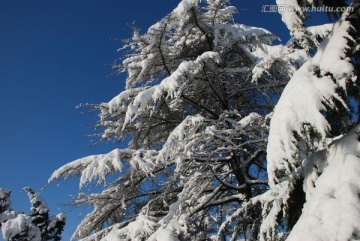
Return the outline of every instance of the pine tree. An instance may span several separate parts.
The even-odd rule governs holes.
[[[31,204],[30,212],[30,216],[32,220],[32,223],[36,225],[40,230],[41,234],[42,237],[46,236],[47,229],[47,225],[49,218],[49,210],[47,205],[45,201],[38,196],[30,187],[25,187],[23,190],[28,193],[29,200]]]
[[[41,241],[57,241],[61,240],[61,234],[64,228],[65,224],[65,217],[63,213],[61,213],[55,216],[49,216],[49,209],[47,204],[39,195],[35,193],[33,189],[29,187],[25,187],[23,190],[27,192],[31,205],[30,212],[31,222],[40,229],[41,235]]]

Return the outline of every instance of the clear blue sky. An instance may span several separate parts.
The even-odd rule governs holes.
[[[104,153],[111,150],[111,145],[93,146],[91,140],[85,135],[93,133],[90,124],[96,120],[96,115],[82,114],[80,110],[75,108],[78,104],[87,102],[92,103],[106,102],[122,90],[124,77],[112,75],[110,65],[118,56],[116,51],[122,44],[110,39],[115,38],[123,39],[132,36],[128,24],[134,23],[143,30],[172,10],[178,4],[179,0],[141,0],[131,1],[109,0],[0,0],[0,173],[0,186],[12,189],[12,206],[14,210],[30,211],[26,194],[20,190],[25,186],[30,186],[37,190],[43,187],[54,170],[72,160],[92,154]],[[277,13],[261,13],[261,4],[274,4],[273,1],[265,0],[247,1],[233,0],[234,5],[243,10],[237,17],[243,23],[267,28],[282,38],[288,38],[287,32]],[[68,209],[60,205],[69,202],[69,195],[75,195],[78,189],[78,179],[58,187],[53,183],[40,194],[48,202],[52,214]],[[68,240],[79,222],[79,210],[67,213],[68,221],[62,240]]]

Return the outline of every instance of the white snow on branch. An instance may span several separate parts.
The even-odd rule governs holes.
[[[0,214],[0,223],[3,223],[10,219],[12,219],[16,217],[16,215],[15,211],[11,211],[7,210],[5,212],[1,213]]]
[[[280,214],[283,210],[289,197],[290,192],[289,187],[289,182],[285,181],[278,184],[271,189],[264,193],[258,196],[256,196],[247,201],[243,202],[240,208],[238,208],[235,212],[228,216],[220,226],[217,235],[217,240],[221,240],[221,233],[224,232],[227,226],[231,225],[231,223],[236,222],[241,219],[246,219],[247,211],[255,206],[260,204],[262,208],[261,216],[263,217],[259,230],[259,241],[273,240],[277,240],[278,234],[276,230],[278,225],[277,220]]]
[[[100,105],[108,109],[109,113],[112,113],[116,111],[126,110],[127,106],[126,107],[126,102],[133,96],[142,91],[146,88],[143,87],[141,88],[135,88],[127,89],[123,91],[112,99],[107,103],[103,103]]]
[[[22,190],[28,193],[30,204],[31,202],[31,213],[42,214],[48,213],[49,212],[49,208],[45,200],[41,198],[38,194],[34,192],[32,188],[28,187],[26,187]]]
[[[161,149],[157,158],[157,163],[166,163],[168,159],[176,160],[177,164],[177,168],[180,168],[182,159],[187,155],[182,153],[186,152],[186,148],[185,144],[184,139],[191,140],[197,129],[202,123],[203,125],[204,118],[199,115],[196,116],[190,116],[186,117],[184,121],[183,121],[171,132],[164,145],[162,149]],[[178,159],[179,154],[183,157]]]
[[[186,75],[194,75],[201,70],[203,63],[209,60],[212,60],[216,62],[220,62],[220,57],[218,53],[209,51],[210,52],[204,52],[202,55],[198,56],[196,60],[192,61],[186,61],[182,62],[174,72],[168,77],[161,81],[161,83],[159,84],[139,92],[132,102],[128,105],[125,119],[123,125],[123,130],[127,124],[134,120],[141,112],[148,109],[151,101],[155,102],[161,99],[165,95],[168,97],[173,98],[177,96],[177,91],[181,85],[186,79]],[[112,110],[116,108],[109,105]]]
[[[155,218],[146,215],[142,212],[140,212],[138,216],[137,215],[136,220],[128,224],[128,225],[121,229],[113,229],[109,234],[104,237],[101,241],[126,240],[139,241],[146,240],[143,238],[145,238],[151,235],[158,226],[158,225]]]
[[[337,22],[334,26],[333,30],[330,34],[329,37],[324,40],[320,46],[317,53],[314,57],[312,61],[314,65],[319,67],[322,75],[330,73],[334,76],[340,85],[345,88],[345,80],[352,74],[353,70],[353,66],[350,62],[350,58],[346,58],[346,51],[349,49],[348,44],[349,40],[353,40],[349,33],[349,31],[352,27],[349,21],[342,20]],[[345,15],[343,18],[347,16]]]
[[[2,223],[2,228],[1,226],[3,237],[6,240],[11,240],[17,236],[18,235],[22,234],[27,233],[27,237],[23,237],[27,239],[25,240],[34,241],[40,241],[41,239],[41,234],[39,228],[31,224],[32,217],[31,219],[31,217],[24,214],[19,214],[16,218],[10,219],[4,223]]]
[[[256,27],[249,26],[242,24],[236,24],[232,25],[226,24],[214,24],[214,38],[213,42],[215,46],[222,46],[231,47],[232,44],[237,41],[258,44],[259,41],[265,44],[269,44],[278,38],[269,31],[265,29]],[[252,40],[253,37],[253,42]]]
[[[324,39],[331,31],[334,25],[335,24],[329,23],[327,24],[312,26],[306,28],[309,33],[314,37],[321,37],[319,38]]]
[[[48,181],[49,183],[54,181],[60,178],[66,178],[73,175],[81,175],[80,182],[80,188],[84,186],[85,184],[93,181],[98,178],[98,183],[104,183],[107,175],[111,173],[117,172],[121,172],[123,168],[123,164],[121,159],[126,159],[130,161],[131,167],[135,170],[141,170],[147,173],[155,160],[157,155],[156,151],[137,150],[125,149],[123,150],[119,149],[115,149],[107,154],[93,155],[78,159],[63,166],[54,172]]]
[[[253,112],[243,118],[239,121],[238,120],[239,127],[244,128],[259,120],[261,120],[263,117],[257,113],[255,112]]]
[[[312,45],[310,47],[314,48],[319,46],[322,40],[325,39],[332,30],[334,25],[333,23],[328,23],[330,24],[325,24],[312,26],[306,27],[304,29],[304,37],[306,33],[306,36],[307,40],[305,40]],[[293,37],[291,38],[290,38],[286,45],[287,46],[292,46],[299,40]],[[307,50],[309,48],[304,46],[306,51]]]
[[[306,52],[303,50],[298,50],[289,48],[285,46],[279,45],[272,46],[268,45],[262,45],[262,47],[258,48],[251,53],[257,58],[257,64],[253,67],[252,72],[253,77],[252,78],[253,81],[257,81],[265,74],[267,74],[269,70],[276,61],[281,61],[285,63],[293,63],[287,65],[287,70],[289,75],[293,74],[297,70],[298,66],[301,66],[308,58]]]

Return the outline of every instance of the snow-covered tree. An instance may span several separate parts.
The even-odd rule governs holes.
[[[39,229],[38,227],[31,223],[31,218],[27,215],[20,212],[16,212],[11,209],[11,202],[10,197],[11,191],[5,188],[0,188],[0,225],[2,233],[4,240],[13,241],[20,241],[24,240],[35,241],[40,241],[41,239]]]
[[[22,212],[16,212],[11,210],[10,193],[9,189],[0,188],[0,202],[1,206],[0,213],[0,226],[4,240],[13,241],[57,241],[61,240],[61,233],[63,230],[65,223],[65,215],[61,213],[53,217],[49,217],[49,210],[44,200],[30,188],[28,187],[23,189],[28,193],[31,205],[31,213],[28,215]]]
[[[349,223],[337,227],[337,231],[347,228],[336,240],[358,239],[360,230],[356,208],[344,203],[348,196],[354,203],[360,189],[356,176],[358,144],[348,145],[356,138],[357,129],[350,131],[358,121],[359,86],[356,77],[359,70],[359,11],[355,2],[352,11],[346,12],[335,25],[305,26],[305,15],[301,12],[282,12],[282,17],[293,38],[285,45],[280,44],[276,37],[267,30],[236,23],[234,17],[237,9],[226,0],[183,0],[173,11],[143,33],[135,29],[132,38],[125,42],[123,51],[127,51],[122,62],[113,66],[116,71],[127,73],[126,89],[110,101],[94,106],[100,112],[97,128],[101,129],[100,138],[105,141],[127,142],[127,148],[117,148],[106,154],[84,157],[67,164],[55,171],[48,181],[80,175],[80,187],[93,183],[104,183],[104,189],[98,193],[79,193],[74,201],[74,205],[90,205],[94,208],[83,220],[72,237],[84,240],[165,240],[169,241],[188,240],[284,240],[289,236],[290,240],[331,240],[326,232],[314,232],[302,239],[300,233],[307,228],[309,215],[315,215],[319,224],[329,219],[325,209],[316,214],[316,206],[327,193],[329,180],[334,174],[353,169],[348,179],[338,179],[338,189],[347,188],[342,197],[337,200],[352,218]],[[322,1],[278,1],[279,6],[323,5]],[[323,1],[329,5],[334,1]],[[304,212],[300,209],[305,202]]]
[[[62,212],[54,216],[49,216],[49,209],[47,203],[36,193],[35,193],[33,189],[29,187],[23,189],[27,192],[31,205],[30,212],[31,222],[40,229],[41,235],[41,240],[45,241],[57,241],[61,240],[61,234],[64,228],[66,220],[65,216]]]

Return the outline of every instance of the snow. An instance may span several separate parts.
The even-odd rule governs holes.
[[[37,227],[32,225],[31,222],[31,217],[28,216],[24,214],[19,214],[16,218],[10,219],[4,223],[2,223],[2,231],[3,237],[6,241],[7,240],[11,239],[17,235],[28,232],[30,239],[26,239],[26,240],[33,241],[39,241],[41,240],[41,236],[40,231]]]
[[[12,219],[16,217],[16,213],[13,211],[6,210],[5,212],[1,213],[0,214],[0,224],[5,222],[10,219]]]
[[[180,19],[189,12],[190,9],[198,5],[199,0],[182,0],[179,4],[173,11],[173,13],[180,17],[178,18]]]
[[[48,213],[49,211],[49,209],[46,203],[43,199],[38,196],[37,196],[33,198],[29,201],[33,204],[39,204],[35,207],[32,207],[31,210],[32,212],[36,212],[40,214]]]
[[[360,126],[358,126],[343,137],[333,142],[329,148],[314,158],[310,158],[307,165],[313,165],[313,172],[316,171],[315,163],[321,163],[326,166],[321,176],[311,182],[306,181],[307,185],[313,184],[312,188],[307,187],[307,201],[303,209],[302,215],[290,234],[287,241],[335,241],[358,240],[360,237],[360,204],[359,200],[360,186],[360,180],[359,176],[360,170],[360,142],[358,141],[360,130]],[[304,174],[310,176],[308,172]]]
[[[149,241],[179,241],[179,239],[175,237],[173,233],[170,230],[164,229],[161,227],[156,233],[156,234],[151,236],[148,240]]]
[[[200,172],[195,172],[192,176],[188,177],[184,186],[183,190],[177,195],[178,199],[170,205],[168,213],[158,221],[159,227],[148,239],[148,241],[179,241],[176,234],[187,234],[187,227],[188,219],[192,212],[188,210],[188,206],[194,203],[199,203],[199,197],[202,193],[201,190],[204,190],[209,184],[206,178],[202,176]]]
[[[173,10],[172,14],[176,16],[180,21],[180,25],[182,25],[186,22],[187,18],[185,16],[187,16],[189,12],[190,9],[197,6],[199,1],[200,0],[182,0],[177,7]],[[185,19],[183,18],[185,17]]]
[[[59,221],[61,222],[65,222],[66,220],[66,215],[64,213],[60,213],[55,216],[52,216],[50,219],[50,223],[48,223],[48,227],[47,228],[48,230],[56,227],[57,224],[58,226]]]
[[[10,219],[12,219],[16,217],[16,213],[15,212],[11,210],[11,204],[10,195],[11,191],[8,189],[4,188],[0,188],[0,225]]]
[[[241,128],[244,128],[256,121],[263,118],[262,116],[257,113],[253,112],[254,113],[251,113],[247,116],[241,119],[238,123]]]
[[[60,220],[61,221],[65,221],[66,219],[66,215],[64,213],[60,213],[56,215],[56,219]]]

